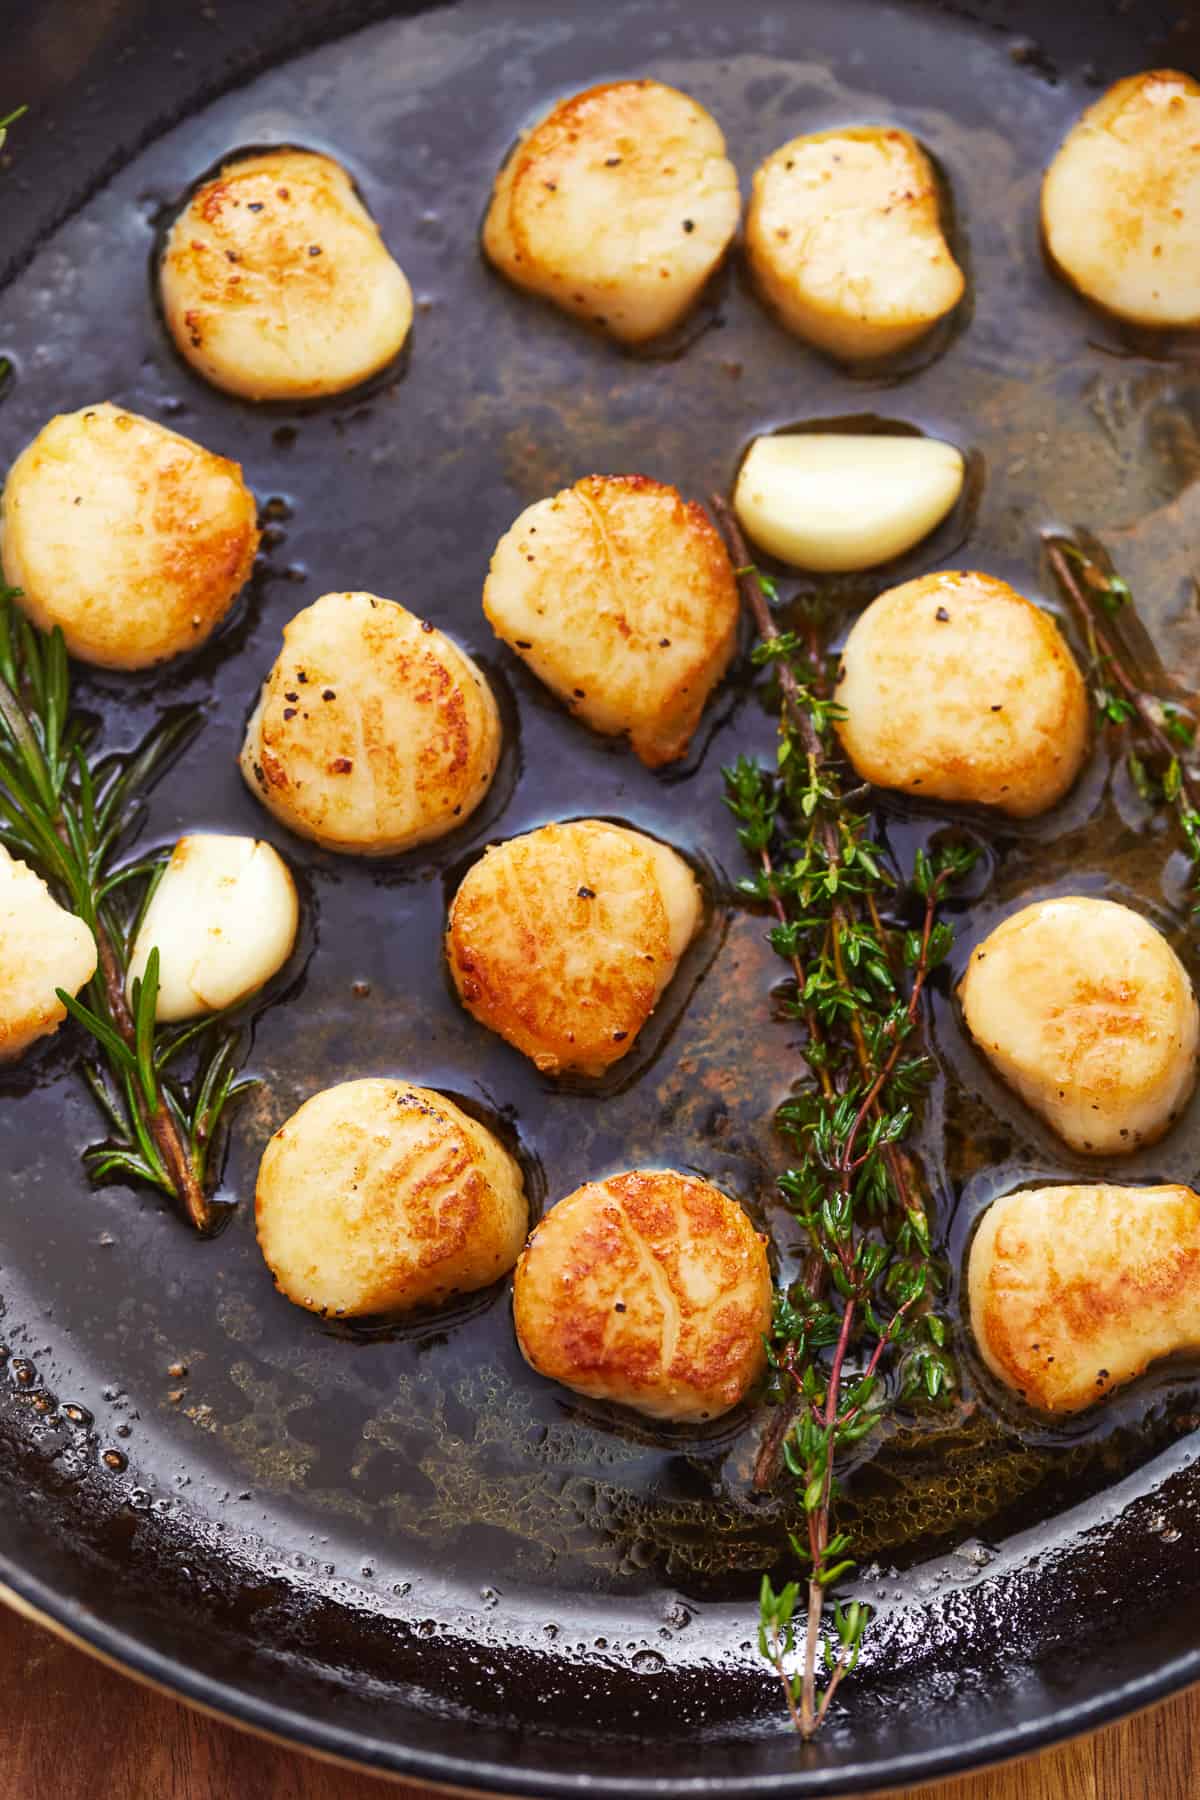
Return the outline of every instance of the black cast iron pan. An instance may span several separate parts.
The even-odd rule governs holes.
[[[272,526],[262,566],[237,617],[204,655],[153,679],[90,675],[81,690],[116,744],[131,742],[162,705],[201,702],[206,723],[154,798],[147,838],[213,823],[273,836],[300,872],[308,932],[288,994],[259,1021],[250,1062],[265,1084],[235,1130],[224,1193],[242,1202],[217,1240],[201,1244],[143,1193],[85,1186],[78,1154],[98,1131],[65,1033],[0,1083],[0,1578],[15,1599],[121,1664],[242,1721],[369,1766],[460,1786],[529,1793],[834,1793],[940,1776],[1093,1726],[1200,1676],[1196,1368],[1171,1366],[1076,1426],[1050,1433],[988,1391],[965,1348],[963,1400],[935,1426],[906,1418],[851,1478],[846,1508],[864,1553],[860,1590],[880,1609],[868,1656],[822,1742],[803,1752],[752,1649],[758,1571],[784,1554],[781,1508],[750,1493],[753,1417],[692,1433],[653,1431],[549,1388],[519,1362],[503,1290],[393,1331],[356,1336],[320,1325],[276,1296],[255,1249],[247,1197],[265,1136],[304,1096],[335,1078],[393,1071],[448,1089],[516,1134],[550,1199],[603,1170],[662,1160],[706,1173],[768,1220],[777,1154],[768,1118],[798,1072],[786,1021],[771,1020],[762,922],[727,907],[739,853],[719,801],[720,763],[770,743],[772,725],[746,676],[731,679],[684,767],[656,776],[578,727],[489,639],[478,597],[492,543],[526,502],[592,469],[649,472],[699,496],[729,482],[746,439],[772,425],[871,413],[943,434],[974,454],[972,502],[906,565],[846,594],[848,610],[903,573],[966,562],[1044,594],[1034,546],[1043,525],[1081,521],[1107,535],[1170,661],[1194,664],[1199,388],[1191,367],[1096,320],[1042,268],[1035,225],[1039,170],[1097,86],[1155,62],[1197,68],[1195,14],[1180,5],[891,4],[869,0],[732,7],[717,0],[612,0],[608,6],[287,2],[0,4],[0,106],[31,103],[0,185],[0,347],[16,372],[0,403],[0,458],[6,463],[52,412],[111,396],[242,460]],[[720,119],[743,176],[784,137],[841,121],[898,120],[931,147],[949,184],[974,298],[958,329],[900,371],[855,381],[781,334],[731,269],[675,357],[631,358],[499,284],[476,255],[475,233],[492,173],[519,125],[557,95],[609,76],[646,71],[693,91]],[[241,785],[232,761],[246,711],[288,615],[321,592],[350,584],[396,596],[447,627],[487,662],[505,701],[509,748],[492,803],[457,840],[374,869],[337,861],[274,830]],[[462,1014],[445,990],[437,948],[446,890],[487,839],[580,812],[628,819],[678,843],[706,871],[714,909],[704,945],[636,1062],[599,1094],[554,1088]],[[154,310],[149,273],[157,232],[192,180],[230,150],[276,140],[330,148],[350,165],[421,300],[409,364],[370,393],[300,413],[242,406],[203,387],[173,356]],[[1098,765],[1049,821],[1000,835],[963,908],[959,955],[1015,895],[1073,886],[1134,896],[1187,946],[1162,846],[1120,817]],[[953,1266],[986,1199],[1019,1179],[1073,1170],[975,1064],[954,1020],[948,979],[934,999],[944,1078],[923,1137]],[[1194,1180],[1200,1131],[1195,1113],[1130,1176]],[[891,810],[879,823],[903,855],[937,822]]]

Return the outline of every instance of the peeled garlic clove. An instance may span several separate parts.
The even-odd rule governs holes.
[[[965,460],[953,445],[927,437],[806,433],[759,437],[743,461],[733,500],[743,528],[758,546],[781,561],[818,572],[841,572],[868,569],[898,556],[926,537],[946,516],[962,493]]]
[[[151,950],[157,947],[160,956],[157,1020],[175,1022],[229,1007],[263,987],[286,961],[294,945],[300,915],[295,887],[287,866],[270,844],[247,837],[199,833],[179,839],[140,925],[129,968],[130,996],[134,980],[143,976]]]
[[[18,1056],[38,1038],[54,1033],[67,1014],[56,993],[57,988],[76,995],[96,972],[97,954],[92,932],[80,918],[58,905],[44,881],[24,863],[15,859],[0,844],[0,1062]]]

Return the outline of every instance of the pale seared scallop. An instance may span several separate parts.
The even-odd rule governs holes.
[[[1124,78],[1097,100],[1071,129],[1047,171],[1042,190],[1042,234],[1052,262],[1072,286],[1106,310],[1129,322],[1152,327],[1194,327],[1200,324],[1200,83],[1179,71],[1160,70]]]
[[[546,826],[489,849],[464,878],[451,905],[446,941],[449,968],[461,1000],[474,1017],[532,1059],[543,1073],[599,1075],[631,1050],[701,923],[703,898],[693,873],[679,853],[637,831],[593,820]]]
[[[41,629],[61,628],[71,655],[102,666],[135,670],[200,646],[228,613],[250,574],[259,543],[255,502],[237,464],[152,421],[105,402],[53,418],[12,464],[0,503],[0,562],[7,582],[23,591],[23,607]]]
[[[245,781],[276,817],[298,834],[334,851],[375,856],[395,854],[441,836],[465,822],[487,794],[501,753],[501,725],[494,697],[482,671],[451,639],[398,604],[360,591],[326,594],[294,617],[284,629],[284,647],[266,680],[248,725],[240,761]]]
[[[413,313],[412,291],[344,168],[327,155],[286,148],[234,159],[197,189],[169,232],[160,270],[160,289],[166,322],[182,356],[216,387],[252,400],[296,400],[340,393],[374,376],[397,356],[409,334]]]
[[[991,806],[1016,817],[1030,817],[1051,808],[1071,787],[1086,757],[1089,725],[1088,693],[1079,668],[1053,617],[998,579],[975,572],[942,572],[918,578],[881,594],[855,622],[843,650],[835,698],[846,714],[837,726],[844,748],[860,776],[876,785],[939,801]]]
[[[993,1373],[1031,1405],[1050,1412],[1079,1412],[1167,1355],[1200,1347],[1200,1196],[1187,1187],[1166,1185],[1140,1188],[1101,1185],[1052,1187],[1016,1192],[995,1201],[984,1216],[971,1247],[968,1271],[970,1319],[977,1346]]]
[[[38,1038],[54,1033],[67,1015],[55,992],[59,988],[75,996],[91,979],[97,968],[96,946],[92,933],[80,918],[58,905],[40,876],[0,845],[0,1062],[17,1057]]]
[[[128,989],[131,1001],[134,982],[144,977],[150,953],[157,947],[160,961],[156,1016],[162,1022],[175,1022],[231,1007],[263,988],[292,954],[299,922],[299,906],[292,874],[271,845],[251,837],[207,833],[184,836],[176,843],[139,925],[129,962]]]
[[[964,279],[943,234],[936,174],[916,139],[896,128],[862,127],[819,132],[796,138],[776,150],[756,171],[746,226],[746,249],[755,282],[784,326],[840,359],[866,359],[897,352],[917,340],[954,309],[964,292]]]
[[[691,1423],[716,1418],[742,1401],[766,1368],[764,1341],[772,1315],[772,1285],[764,1241],[739,1205],[703,1180],[667,1169],[621,1173],[582,1186],[554,1206],[535,1228],[517,1266],[514,1284],[514,1322],[521,1351],[534,1370],[588,1397],[621,1403],[655,1419]]]
[[[521,139],[498,174],[483,231],[483,246],[490,261],[512,282],[597,325],[622,342],[637,344],[664,333],[684,317],[725,255],[737,227],[741,204],[737,178],[716,120],[690,96],[650,79],[605,83],[562,101]]]
[[[1200,1018],[1192,983],[1170,944],[1148,920],[1119,903],[1084,896],[1064,896],[1037,902],[1008,917],[972,952],[958,992],[969,1033],[1000,1075],[1073,1149],[1110,1155],[1132,1151],[1161,1137],[1191,1096],[1195,1081]]]
[[[635,752],[650,767],[660,766],[684,755],[712,689],[725,673],[735,648],[739,605],[736,579],[722,540],[700,504],[685,502],[676,489],[643,476],[591,476],[527,508],[500,541],[492,559],[482,602],[492,628],[581,719],[606,736],[628,733]]]
[[[519,1255],[528,1227],[528,1206],[519,1164],[492,1133],[442,1094],[401,1080],[377,1078],[345,1082],[312,1095],[270,1139],[260,1165],[255,1197],[258,1244],[280,1290],[298,1305],[326,1315],[345,1317],[398,1312],[490,1286],[510,1270]]]

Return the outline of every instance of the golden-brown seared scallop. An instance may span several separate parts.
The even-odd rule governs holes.
[[[969,1031],[996,1070],[1074,1149],[1109,1154],[1132,1151],[1160,1137],[1189,1098],[1195,1084],[1200,1017],[1190,978],[1165,938],[1149,921],[1117,902],[1069,895],[1035,903],[1008,917],[973,951],[958,992]]]
[[[300,919],[296,888],[287,865],[270,844],[248,837],[201,832],[178,840],[140,923],[130,957],[128,979],[130,999],[134,981],[144,977],[150,953],[157,948],[160,957],[156,1017],[161,1021],[178,1021],[231,1007],[261,989],[281,968],[292,952]]]
[[[520,1348],[534,1370],[592,1398],[618,1402],[653,1418],[681,1422],[703,1421],[724,1414],[743,1399],[765,1369],[764,1337],[771,1319],[772,1286],[764,1242],[740,1207],[705,1181],[669,1170],[632,1171],[586,1184],[556,1204],[535,1228],[516,1268],[513,1314]]]
[[[74,996],[94,975],[97,964],[96,946],[91,932],[81,919],[59,906],[39,876],[0,845],[0,1062],[17,1057],[37,1039],[55,1032],[67,1014],[55,993],[60,988]]]
[[[236,159],[198,188],[170,231],[159,275],[166,322],[183,357],[214,386],[253,400],[289,400],[341,393],[371,377],[395,358],[408,336],[413,312],[411,289],[343,168],[329,157],[306,151],[283,149]]]
[[[1042,189],[1042,222],[1047,253],[1066,279],[1090,299],[1122,319],[1150,327],[1193,327],[1200,324],[1200,83],[1179,71],[1165,70],[1125,77],[1093,104],[1072,128],[1047,171]]]
[[[968,1275],[971,1326],[984,1359],[995,1374],[1033,1406],[1045,1411],[1076,1412],[1090,1405],[1164,1356],[1200,1346],[1200,1196],[1182,1185],[1135,1188],[1102,1185],[1051,1187],[1017,1192],[995,1201],[984,1216],[971,1248]]]
[[[630,1051],[699,926],[703,907],[697,882],[686,862],[674,851],[638,832],[596,820],[549,825],[489,849],[463,880],[451,905],[446,942],[449,967],[461,1000],[472,1015],[532,1059],[542,1072],[599,1075]]]
[[[323,1314],[348,1317],[404,1310],[489,1286],[514,1266],[528,1226],[528,1209],[520,1167],[492,1133],[439,1093],[394,1079],[363,1079],[343,1083],[314,1094],[272,1137],[261,1160],[255,1196],[258,1243],[281,1291],[298,1305]]]
[[[959,303],[965,282],[943,236],[936,179],[928,158],[910,134],[893,128],[865,127],[821,132],[797,138],[775,151],[756,172],[746,226],[746,247],[754,280],[787,328],[839,358],[871,358],[898,351],[918,339]]]
[[[562,101],[518,143],[498,174],[482,239],[488,259],[511,281],[600,326],[620,341],[637,344],[666,332],[685,315],[724,256],[736,230],[740,209],[737,174],[725,153],[725,141],[715,120],[691,97],[653,80],[608,82]]]
[[[245,781],[274,815],[293,830],[331,850],[364,855],[391,855],[434,839],[460,826],[484,799],[500,757],[501,728],[494,695],[474,661],[449,638],[396,603],[360,591],[325,595],[295,616],[284,629],[284,648],[267,678],[248,725],[240,761]]]
[[[984,574],[948,572],[924,576],[881,594],[857,620],[845,644],[836,696],[846,715],[837,728],[857,773],[877,785],[929,799],[991,806],[1017,817],[1033,816],[1053,806],[1072,785],[1085,759],[1088,737],[1088,696],[1081,672],[1052,617],[1001,581]]]
[[[496,546],[484,590],[483,607],[494,630],[579,717],[607,736],[628,732],[635,752],[651,768],[683,756],[711,691],[726,670],[735,646],[738,615],[737,583],[723,543],[701,505],[685,502],[675,489],[643,476],[591,476],[527,508]]]
[[[25,610],[42,629],[61,627],[71,655],[102,666],[136,670],[200,646],[226,615],[251,572],[259,541],[254,497],[244,483],[240,467],[156,423],[105,402],[53,418],[19,456],[9,472],[0,507],[0,556],[6,581],[23,590]]]

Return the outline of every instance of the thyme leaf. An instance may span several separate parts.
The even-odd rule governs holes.
[[[1165,689],[1170,685],[1160,670],[1145,671],[1118,628],[1136,613],[1129,585],[1103,559],[1067,537],[1047,536],[1043,542],[1052,573],[1073,611],[1088,648],[1094,705],[1100,724],[1120,730],[1126,767],[1135,790],[1147,805],[1173,810],[1190,866],[1195,913],[1200,915],[1200,765],[1197,760],[1197,734],[1200,712],[1181,696],[1153,690],[1155,684]]]

